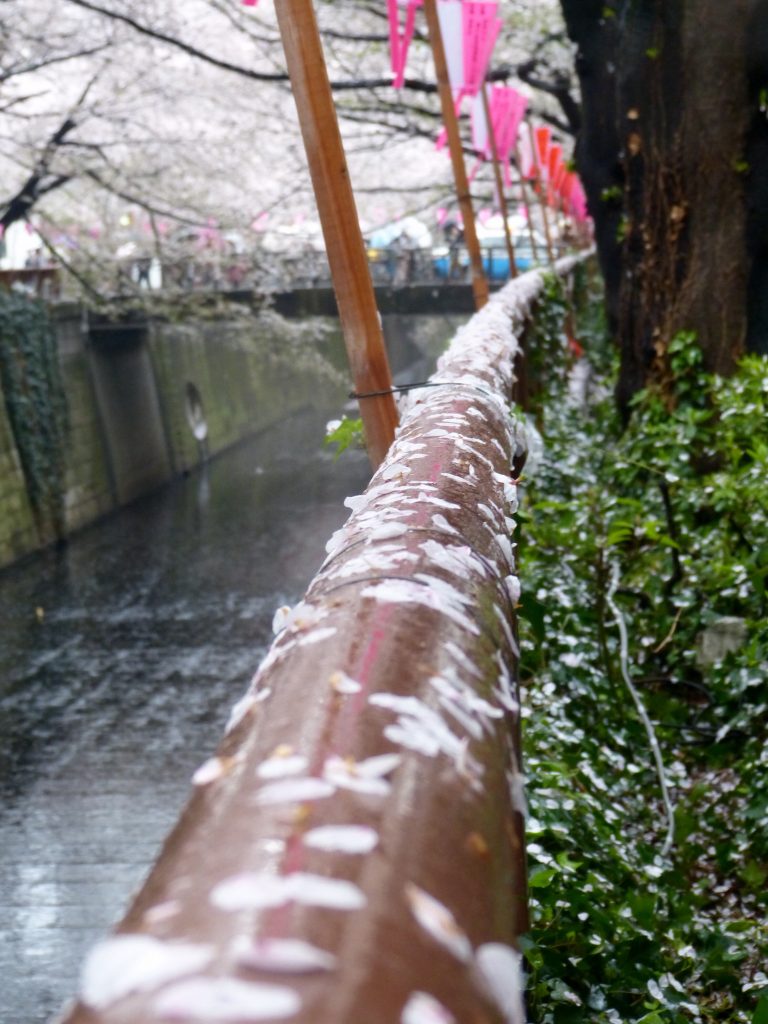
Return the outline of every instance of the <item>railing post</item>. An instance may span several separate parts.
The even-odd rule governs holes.
[[[387,391],[393,386],[366,253],[360,227],[317,25],[311,0],[280,0],[275,6],[315,194],[352,375],[357,393]],[[393,439],[398,417],[393,395],[389,393],[360,401],[360,405],[369,456],[375,469],[381,463]]]

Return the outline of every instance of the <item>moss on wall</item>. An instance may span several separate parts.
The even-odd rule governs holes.
[[[37,533],[24,479],[7,417],[4,399],[0,404],[0,565],[10,563],[37,545]]]
[[[0,375],[7,419],[36,527],[42,543],[61,536],[65,532],[64,512],[64,465],[68,423],[67,404],[59,363],[57,340],[44,304],[24,294],[0,291]]]

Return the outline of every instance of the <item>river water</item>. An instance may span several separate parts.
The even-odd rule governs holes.
[[[341,499],[364,488],[370,471],[364,453],[345,454],[337,463],[321,446],[324,418],[309,413],[216,459],[202,472],[174,484],[79,534],[61,551],[43,553],[0,575],[0,1023],[21,1024],[45,1021],[75,989],[83,954],[120,914],[157,853],[188,794],[190,773],[215,748],[231,705],[240,697],[270,642],[272,613],[279,604],[296,602],[324,556],[324,542],[348,515]]]
[[[0,1023],[45,1022],[74,991],[84,953],[119,916],[153,860],[187,797],[191,773],[216,747],[231,705],[241,696],[269,643],[274,608],[297,601],[323,558],[325,541],[347,516],[343,496],[361,491],[371,473],[364,453],[346,453],[337,461],[321,446],[326,416],[310,412],[219,457],[198,473],[140,501],[77,535],[63,550],[42,553],[0,574]]]

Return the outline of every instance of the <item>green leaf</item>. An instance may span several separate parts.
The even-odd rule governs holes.
[[[331,429],[327,433],[324,440],[325,445],[336,445],[335,458],[339,457],[343,451],[353,446],[360,446],[363,441],[363,427],[361,419],[348,419],[345,414],[340,421]]]
[[[764,993],[760,998],[752,1018],[752,1024],[768,1024],[768,993]]]
[[[572,872],[582,866],[582,861],[571,860],[568,852],[565,851],[558,854],[555,859],[559,866]]]
[[[560,873],[556,868],[548,868],[540,866],[536,866],[531,871],[528,881],[529,887],[535,889],[548,887],[553,879]]]
[[[544,638],[545,632],[545,617],[548,607],[529,592],[523,591],[520,598],[518,614],[529,623],[537,640],[540,641]]]

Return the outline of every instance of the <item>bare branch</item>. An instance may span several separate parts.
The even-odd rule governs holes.
[[[288,82],[288,73],[264,73],[220,59],[178,38],[164,33],[138,21],[130,16],[101,6],[88,0],[68,0],[72,4],[130,26],[134,31],[180,50],[190,56],[203,60],[212,65],[254,80],[276,82]]]
[[[5,82],[11,78],[35,72],[49,66],[91,56],[101,52],[108,48],[108,44],[102,44],[95,47],[87,48],[63,54],[56,54],[27,63],[8,66],[0,71],[0,83]]]

